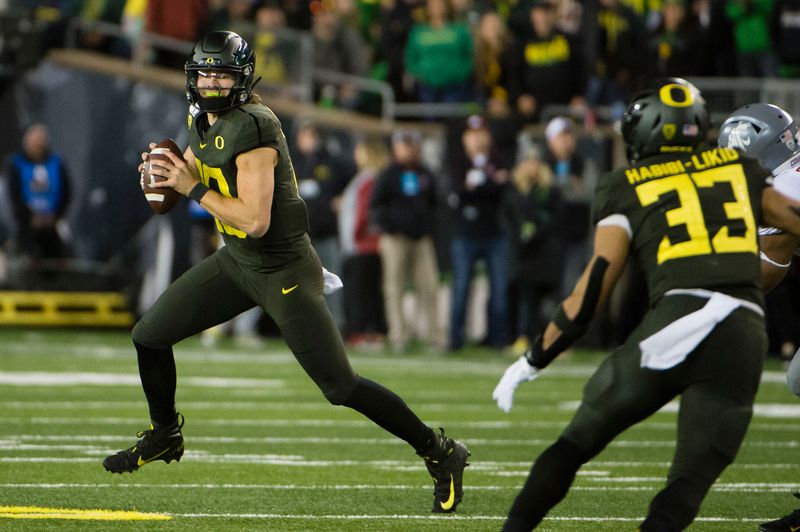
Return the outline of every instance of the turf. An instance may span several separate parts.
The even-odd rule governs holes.
[[[134,352],[125,333],[4,330],[0,338],[0,529],[34,531],[164,530],[375,531],[475,531],[498,530],[536,455],[553,441],[571,417],[584,383],[604,353],[575,352],[561,358],[536,381],[521,387],[512,413],[502,414],[491,400],[491,390],[513,356],[472,348],[458,355],[355,353],[350,357],[356,370],[394,390],[431,426],[444,426],[449,434],[469,444],[473,463],[465,472],[465,497],[456,515],[431,516],[432,488],[423,465],[411,449],[346,408],[329,406],[280,341],[269,341],[258,347],[240,347],[228,342],[209,349],[193,338],[176,347],[179,409],[184,413],[187,452],[180,463],[155,462],[132,474],[113,475],[104,471],[100,461],[110,452],[130,446],[147,423],[146,405],[139,386]],[[789,513],[797,502],[789,495],[799,481],[797,463],[799,401],[786,390],[780,363],[769,360],[759,394],[757,413],[737,460],[714,485],[691,531],[756,530],[758,522]],[[568,497],[552,511],[539,530],[634,530],[664,478],[673,450],[675,408],[668,408],[625,433],[593,461],[582,468]],[[87,510],[136,511],[162,520],[132,520],[137,514],[88,514]],[[14,514],[9,507],[37,507]],[[53,514],[59,508],[84,512]]]

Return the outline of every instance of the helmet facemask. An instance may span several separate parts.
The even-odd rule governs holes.
[[[221,113],[246,103],[250,98],[253,86],[253,73],[251,65],[246,65],[242,67],[225,67],[221,68],[207,67],[200,65],[191,65],[187,63],[185,70],[186,74],[186,89],[189,102],[197,105],[202,112]],[[198,79],[202,76],[212,77],[216,72],[223,72],[232,76],[235,84],[229,89],[221,89],[219,95],[209,96],[203,96],[203,92],[209,93],[209,88],[198,88]],[[225,90],[229,91],[227,95],[221,95]]]
[[[248,102],[255,84],[254,80],[255,56],[247,42],[234,32],[218,31],[209,34],[195,45],[191,56],[185,65],[186,83],[186,96],[189,103],[195,105],[203,112],[221,113]],[[201,90],[207,94],[203,97],[197,81],[203,74],[211,77],[215,73],[227,73],[234,79],[234,87],[224,89],[229,94],[209,96],[207,87]]]

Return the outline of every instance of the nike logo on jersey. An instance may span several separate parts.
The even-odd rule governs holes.
[[[298,288],[299,285],[295,285],[289,288],[282,288],[282,294],[285,295],[291,292],[297,288]]]
[[[451,473],[449,497],[446,501],[440,501],[440,505],[443,510],[450,510],[454,503],[454,481]]]
[[[199,143],[200,148],[203,149],[207,146],[207,143],[203,144],[205,143]]]

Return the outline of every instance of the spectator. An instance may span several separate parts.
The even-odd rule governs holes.
[[[797,43],[800,42],[800,0],[775,0],[770,19],[770,34],[772,38],[773,45],[779,64],[778,72],[781,77],[800,77],[800,48]]]
[[[728,0],[694,0],[693,9],[704,28],[709,43],[714,43],[710,55],[710,75],[729,77],[736,76],[736,56],[733,25],[725,13]]]
[[[508,53],[511,41],[511,37],[505,24],[498,14],[493,11],[486,11],[480,18],[476,29],[475,46],[475,74],[478,97],[478,101],[487,107],[487,111],[492,115],[505,114],[508,109],[508,93],[505,87],[508,75]]]
[[[268,0],[260,3],[255,12],[255,34],[253,40],[253,49],[257,58],[255,78],[261,78],[264,88],[273,89],[284,86],[290,81],[287,63],[291,56],[290,43],[282,38],[281,31],[286,25],[286,17],[276,0]]]
[[[383,138],[368,138],[358,141],[354,149],[354,157],[359,171],[347,186],[343,194],[339,214],[339,233],[344,258],[343,271],[345,318],[348,342],[356,346],[366,346],[383,345],[386,328],[386,324],[381,283],[382,275],[379,248],[380,231],[369,218],[369,204],[377,175],[389,165],[389,153]]]
[[[562,200],[563,214],[558,222],[562,260],[560,289],[558,296],[562,299],[568,295],[584,268],[590,256],[591,246],[591,221],[590,204],[594,188],[598,175],[598,170],[592,160],[582,156],[577,150],[577,138],[572,121],[567,118],[559,116],[549,121],[545,130],[547,149],[545,159],[554,175],[555,183]]]
[[[405,63],[407,72],[414,77],[416,81],[419,100],[424,103],[469,101],[472,97],[471,83],[474,67],[474,56],[472,36],[469,29],[464,23],[452,22],[452,8],[449,0],[426,0],[425,21],[415,24],[411,29],[405,51]]]
[[[253,2],[250,0],[225,0],[221,5],[221,9],[217,14],[210,17],[212,30],[226,30],[235,32],[249,41],[251,41],[255,31],[255,24],[253,18]]]
[[[392,146],[393,162],[378,177],[370,203],[370,215],[382,232],[379,246],[383,270],[383,283],[385,306],[391,347],[399,353],[408,348],[412,335],[412,326],[406,322],[403,312],[402,298],[411,276],[416,294],[416,316],[420,317],[426,327],[422,337],[430,347],[440,347],[437,300],[438,288],[438,270],[432,235],[437,199],[436,179],[432,173],[420,163],[421,137],[419,131],[401,129],[392,134]]]
[[[76,17],[85,22],[102,22],[114,24],[120,24],[122,20],[125,6],[125,0],[100,0],[96,1],[86,0],[69,0],[64,3],[63,9],[68,18]],[[129,58],[131,51],[128,43],[121,39],[107,36],[100,32],[89,30],[81,31],[78,37],[78,42],[81,47]]]
[[[538,121],[544,108],[551,104],[569,105],[574,108],[582,108],[586,80],[584,63],[580,47],[573,38],[556,28],[555,5],[549,0],[533,0],[529,12],[529,32],[516,40],[512,52],[512,60],[513,66],[510,70],[509,92],[518,112],[528,121]]]
[[[452,191],[447,200],[452,211],[454,233],[451,243],[453,275],[449,340],[448,349],[452,351],[463,348],[465,341],[465,319],[471,284],[476,263],[481,259],[485,263],[489,276],[488,329],[485,343],[490,347],[501,348],[508,344],[507,265],[507,240],[501,224],[501,201],[509,176],[508,170],[499,163],[492,147],[492,136],[482,116],[474,115],[469,117],[462,138],[463,155],[457,158],[451,173],[453,180]]]
[[[369,51],[357,29],[343,22],[338,12],[333,7],[320,9],[313,16],[312,34],[314,46],[314,68],[329,70],[364,77],[368,75],[370,58]],[[357,105],[359,93],[356,87],[346,84],[342,84],[335,90],[336,94],[333,104],[347,108],[353,108]]]
[[[380,35],[378,48],[379,54],[379,60],[386,63],[386,80],[394,90],[398,101],[408,101],[413,99],[413,86],[405,72],[405,65],[404,56],[409,33],[414,23],[412,12],[418,0],[381,0],[380,21]]]
[[[309,229],[308,233],[323,266],[327,269],[338,274],[341,270],[341,263],[338,236],[338,224],[337,219],[341,194],[353,173],[348,163],[340,157],[334,155],[325,146],[317,124],[311,119],[300,119],[295,128],[295,149],[292,154],[294,170],[300,194],[308,207]],[[343,302],[341,292],[335,292],[327,297],[330,309],[340,330],[344,327]]]
[[[147,4],[147,0],[126,0],[122,14],[121,23],[122,29],[126,36],[132,50],[132,55],[135,59],[142,51],[141,46],[141,42],[145,26],[145,16]]]
[[[556,26],[562,31],[569,35],[576,36],[580,34],[582,27],[582,22],[584,14],[584,9],[582,4],[577,0],[555,0],[556,10]]]
[[[557,229],[558,211],[560,203],[558,190],[554,185],[553,173],[535,149],[529,149],[512,173],[512,186],[508,188],[503,204],[510,235],[509,258],[509,298],[510,320],[515,338],[514,351],[521,355],[544,324],[543,304],[548,296],[553,296],[559,286],[558,234]]]
[[[14,239],[14,247],[19,253],[36,259],[43,258],[61,258],[68,255],[69,228],[64,218],[65,212],[69,204],[71,192],[70,180],[67,169],[59,155],[51,151],[48,129],[42,124],[34,124],[24,132],[22,150],[12,156],[7,172],[9,196],[13,206],[14,215],[17,227]]]
[[[207,21],[208,5],[206,0],[148,0],[145,27],[146,31],[160,35],[184,41],[197,41]],[[185,52],[174,52],[162,49],[155,49],[154,62],[160,66],[183,69],[186,59]]]
[[[599,0],[596,20],[597,28],[597,38],[591,49],[595,54],[592,58],[593,72],[588,88],[587,99],[592,106],[610,106],[612,110],[612,119],[618,119],[630,98],[639,85],[642,68],[642,60],[646,34],[643,22],[630,7],[622,4],[620,0]]]
[[[772,0],[732,0],[727,3],[725,13],[733,24],[736,50],[737,75],[747,77],[773,77],[776,72],[776,65],[775,58],[772,53],[769,30],[769,19],[772,8]]]
[[[280,0],[282,9],[286,15],[287,25],[291,28],[303,31],[308,31],[311,27],[311,18],[312,12],[310,8],[308,0]]]
[[[702,32],[694,17],[693,13],[687,12],[685,0],[664,0],[662,4],[661,19],[659,26],[648,38],[646,49],[647,56],[644,64],[650,78],[700,75],[702,71],[702,60],[698,51],[704,49],[704,41]]]

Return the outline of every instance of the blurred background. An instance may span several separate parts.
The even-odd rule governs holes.
[[[471,344],[502,352],[520,352],[574,283],[590,255],[590,199],[597,176],[625,162],[621,141],[612,127],[637,89],[656,76],[681,76],[695,83],[705,95],[716,127],[729,112],[751,101],[770,102],[800,117],[800,1],[786,0],[87,0],[42,1],[0,0],[0,155],[0,326],[130,327],[175,277],[219,245],[209,215],[185,199],[167,216],[154,216],[141,194],[136,167],[148,143],[172,136],[182,148],[187,144],[183,65],[195,41],[210,30],[238,31],[254,48],[260,82],[256,89],[281,120],[289,142],[301,192],[309,207],[311,237],[327,268],[344,277],[345,290],[328,302],[351,349],[405,351],[418,348],[454,353]],[[406,336],[393,335],[386,310],[398,301],[384,301],[386,279],[380,243],[385,231],[370,196],[373,183],[393,165],[413,168],[405,194],[416,194],[418,175],[432,175],[435,191],[422,233],[432,241],[436,259],[420,275],[433,275],[439,288],[435,298],[417,298],[413,280],[394,275],[387,281],[400,286],[402,316],[413,325]],[[616,345],[638,321],[647,303],[638,273],[632,267],[583,343],[604,349]],[[790,357],[798,340],[798,273],[795,265],[784,283],[767,297],[771,353]],[[227,336],[255,342],[276,332],[269,320],[256,311],[206,335],[208,344]],[[424,258],[410,254],[408,268],[416,268]]]

